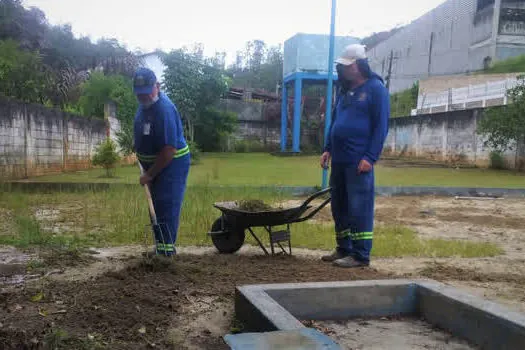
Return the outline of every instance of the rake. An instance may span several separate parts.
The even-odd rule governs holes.
[[[160,236],[164,245],[166,241],[165,236],[165,232],[167,235],[167,237],[170,237],[169,227],[164,223],[160,223],[158,222],[152,198],[150,189],[147,183],[144,187],[146,195],[148,202],[150,221],[151,225],[146,225],[146,232],[149,226],[152,228],[153,238],[155,246],[155,253],[159,252],[158,251],[158,241],[156,238],[156,232],[160,233]],[[142,176],[144,173],[144,169],[139,160],[138,162],[139,167]],[[164,255],[168,256],[166,249],[164,249]],[[145,237],[148,235],[145,231]],[[146,254],[148,253],[146,250]]]

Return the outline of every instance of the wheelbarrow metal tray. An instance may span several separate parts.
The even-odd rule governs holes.
[[[310,205],[302,205],[281,209],[254,211],[241,210],[236,202],[218,202],[213,205],[218,209],[227,217],[230,222],[234,222],[237,227],[277,226],[292,223],[311,207]]]

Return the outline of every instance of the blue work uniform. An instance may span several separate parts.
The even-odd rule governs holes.
[[[388,131],[388,123],[390,111],[389,93],[378,74],[372,73],[369,79],[359,87],[337,95],[330,131],[325,150],[331,153],[331,172],[330,177],[331,195],[331,207],[335,225],[337,250],[344,255],[348,255],[361,262],[369,263],[372,246],[374,225],[374,209],[375,187],[374,171],[358,174],[358,165],[363,158],[373,165],[379,160]]]
[[[176,107],[164,93],[159,93],[159,98],[153,105],[147,107],[139,106],[134,122],[134,146],[138,159],[146,171],[153,165],[158,154],[164,146],[169,145],[177,150],[172,161],[152,180],[150,188],[154,207],[161,230],[155,230],[156,249],[159,254],[171,255],[175,253],[175,245],[179,226],[180,214],[190,167],[190,151],[184,136],[181,119]]]

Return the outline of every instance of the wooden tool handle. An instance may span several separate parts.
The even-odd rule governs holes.
[[[157,220],[155,210],[154,208],[150,190],[148,184],[144,185],[145,190],[147,199],[148,201],[149,211],[152,222],[153,225],[157,225]],[[144,170],[139,160],[138,163],[142,176],[144,174]]]

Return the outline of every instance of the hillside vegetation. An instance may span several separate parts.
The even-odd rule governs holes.
[[[521,56],[516,56],[508,59],[496,62],[490,68],[480,72],[481,73],[504,73],[525,72],[525,55],[519,55]]]

